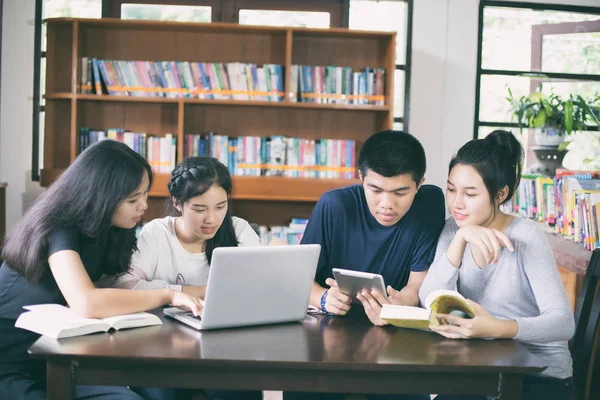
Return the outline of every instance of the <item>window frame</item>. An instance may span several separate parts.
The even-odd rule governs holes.
[[[477,139],[480,127],[486,127],[493,128],[504,127],[519,128],[518,124],[514,122],[484,121],[480,120],[479,116],[481,103],[481,84],[482,76],[486,75],[515,76],[522,76],[526,74],[538,74],[547,76],[549,78],[583,81],[600,82],[600,75],[590,74],[546,72],[540,70],[534,71],[534,63],[529,71],[489,69],[482,68],[482,57],[484,18],[484,7],[528,9],[538,11],[552,11],[573,12],[587,14],[597,14],[600,19],[600,7],[595,7],[557,4],[523,3],[517,3],[508,1],[486,0],[481,0],[479,7],[477,63],[475,97],[475,106],[473,139]],[[540,48],[535,50],[532,45],[532,58],[537,53],[540,65],[541,63],[541,48],[542,40],[540,35],[539,44]],[[552,33],[552,31],[539,28],[537,33],[543,35],[546,33]],[[575,23],[552,24],[555,25],[565,25],[570,24],[575,25]],[[531,84],[533,86],[537,80],[532,79]],[[534,44],[534,38],[532,33],[532,44]],[[593,130],[597,130],[599,128],[589,127]],[[568,33],[566,32],[553,32],[556,33]]]

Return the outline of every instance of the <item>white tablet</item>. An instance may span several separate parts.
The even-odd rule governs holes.
[[[363,272],[344,269],[333,268],[332,271],[335,279],[341,292],[351,297],[354,303],[360,303],[360,301],[356,298],[357,294],[364,290],[370,291],[374,290],[380,292],[383,296],[387,298],[387,292],[385,286],[383,277],[381,275],[377,274]]]

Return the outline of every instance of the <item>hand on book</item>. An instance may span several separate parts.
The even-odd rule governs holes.
[[[510,239],[505,233],[498,230],[475,225],[467,225],[460,228],[456,235],[456,237],[461,239],[470,244],[473,257],[477,265],[481,268],[487,264],[494,263],[498,261],[502,247],[506,247],[510,252],[514,251],[514,247]]]
[[[466,300],[475,312],[475,317],[471,319],[462,318],[454,315],[438,313],[436,317],[446,323],[442,325],[429,325],[430,329],[445,337],[453,339],[486,338],[512,338],[518,333],[518,327],[515,321],[507,321],[498,319],[492,316],[485,308],[471,300]]]
[[[195,316],[201,316],[203,308],[203,302],[200,298],[191,296],[185,293],[173,290],[172,295],[171,303],[174,307],[178,307],[187,310],[191,311]]]
[[[348,296],[340,292],[336,281],[332,278],[328,278],[325,283],[330,286],[327,293],[325,307],[328,312],[335,315],[344,315],[350,310],[351,304],[352,299]]]

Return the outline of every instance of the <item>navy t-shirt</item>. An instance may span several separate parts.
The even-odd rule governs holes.
[[[39,338],[38,334],[16,328],[14,324],[19,315],[24,312],[23,306],[49,303],[66,305],[66,301],[59,289],[49,268],[44,273],[41,279],[36,284],[28,284],[24,278],[4,262],[0,268],[0,363],[18,363],[29,360],[26,350]],[[78,253],[87,272],[93,282],[98,280],[102,276],[103,256],[107,242],[85,237],[77,233],[74,229],[66,228],[53,233],[49,240],[48,257],[54,253],[63,250],[72,250]]]
[[[432,185],[422,185],[416,194],[410,209],[401,220],[392,226],[387,227],[380,224],[370,212],[367,204],[363,186],[356,185],[333,190],[324,194],[315,206],[302,239],[301,244],[321,244],[321,251],[315,281],[324,287],[327,277],[333,277],[332,268],[340,268],[379,274],[383,276],[385,284],[399,290],[405,286],[411,271],[423,271],[428,269],[433,260],[438,237],[444,225],[445,215],[444,197],[440,188]]]

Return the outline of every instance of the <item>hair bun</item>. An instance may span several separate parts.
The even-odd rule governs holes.
[[[511,163],[512,165],[521,164],[523,157],[523,147],[514,135],[510,132],[503,130],[494,130],[484,139],[490,141],[498,147],[503,149],[512,162]]]

